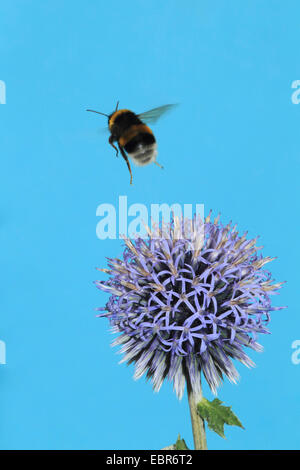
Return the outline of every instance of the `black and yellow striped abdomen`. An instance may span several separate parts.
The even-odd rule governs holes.
[[[124,149],[136,164],[140,166],[148,164],[155,161],[157,153],[156,148],[156,141],[151,129],[141,121],[136,114],[126,109],[115,111],[109,118],[109,128],[113,138],[113,140],[117,141],[120,147],[124,148]]]

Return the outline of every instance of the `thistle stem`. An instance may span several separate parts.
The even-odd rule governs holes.
[[[205,429],[205,424],[203,419],[198,415],[197,410],[197,404],[202,400],[202,395],[201,384],[200,387],[200,393],[196,394],[193,391],[189,379],[187,379],[187,389],[190,411],[192,426],[195,450],[207,450],[206,434]]]

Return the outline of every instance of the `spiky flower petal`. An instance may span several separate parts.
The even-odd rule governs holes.
[[[111,294],[105,308],[99,308],[106,313],[98,315],[110,319],[113,333],[121,333],[112,345],[120,345],[124,356],[121,362],[135,363],[135,379],[139,378],[146,372],[157,392],[166,377],[173,382],[178,398],[182,397],[186,380],[189,380],[195,393],[199,393],[201,371],[214,393],[225,375],[233,382],[237,382],[238,374],[231,359],[236,359],[249,367],[255,365],[243,350],[250,348],[256,351],[263,350],[256,340],[258,333],[268,333],[266,326],[270,318],[270,311],[280,309],[271,307],[270,295],[280,288],[281,284],[272,283],[271,274],[261,268],[272,259],[257,254],[256,238],[248,241],[246,232],[242,237],[231,224],[224,226],[216,219],[212,223],[211,212],[204,222],[195,217],[192,221],[174,220],[171,225],[149,231],[149,239],[125,240],[123,259],[109,259],[109,269],[102,270],[111,276],[106,282],[96,281],[97,287]]]

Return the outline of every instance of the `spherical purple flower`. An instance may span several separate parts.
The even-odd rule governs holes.
[[[257,254],[256,239],[247,240],[246,235],[241,236],[231,224],[224,226],[216,219],[212,223],[211,212],[204,222],[198,218],[188,221],[174,219],[170,225],[153,229],[147,240],[139,238],[132,241],[125,239],[126,246],[122,259],[109,259],[109,269],[100,270],[111,275],[107,282],[96,281],[97,287],[111,294],[105,308],[99,308],[106,313],[98,315],[109,318],[114,333],[121,333],[112,345],[121,345],[124,356],[121,362],[136,363],[135,378],[140,378],[145,372],[152,380],[155,391],[159,390],[165,378],[172,380],[179,399],[183,394],[187,379],[195,393],[200,393],[200,375],[202,371],[214,394],[225,374],[234,383],[239,377],[231,359],[236,359],[249,367],[255,365],[245,352],[246,347],[260,352],[262,348],[256,341],[257,333],[268,333],[266,326],[270,318],[270,311],[280,309],[271,307],[270,295],[280,288],[281,284],[272,284],[271,274],[261,268],[272,259]]]

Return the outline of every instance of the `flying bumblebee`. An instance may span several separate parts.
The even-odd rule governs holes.
[[[170,104],[155,108],[141,114],[137,114],[127,109],[118,109],[119,102],[117,102],[115,111],[109,115],[101,112],[89,109],[86,111],[94,112],[108,117],[108,127],[110,132],[109,143],[116,151],[117,156],[119,150],[127,165],[130,175],[130,184],[132,184],[132,173],[127,154],[137,166],[144,166],[153,162],[162,168],[163,167],[156,162],[157,150],[156,140],[151,129],[146,124],[154,123],[165,113],[175,106]],[[113,144],[117,141],[118,148]]]

